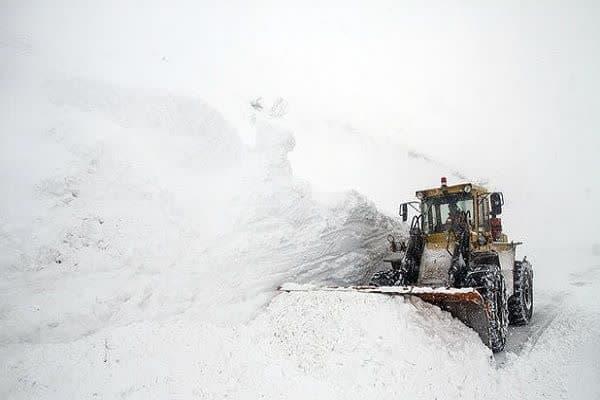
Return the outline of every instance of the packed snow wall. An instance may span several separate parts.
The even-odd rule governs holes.
[[[287,281],[346,284],[363,282],[374,269],[380,268],[388,233],[402,230],[393,220],[378,212],[373,204],[354,191],[316,199],[307,183],[295,180],[287,157],[294,147],[293,134],[266,120],[255,121],[256,146],[243,145],[233,128],[215,110],[200,101],[159,92],[120,88],[97,82],[81,80],[44,81],[42,91],[32,88],[12,92],[10,114],[2,118],[2,182],[6,190],[0,214],[2,294],[2,343],[58,341],[80,337],[111,325],[121,325],[148,318],[162,318],[194,307],[215,319],[246,319],[273,296],[278,285]],[[220,311],[223,304],[247,304],[227,314]]]

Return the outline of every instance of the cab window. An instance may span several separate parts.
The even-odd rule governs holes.
[[[479,197],[477,202],[478,202],[479,225],[479,227],[486,231],[489,230],[489,200],[487,196],[483,197]]]
[[[450,220],[453,213],[462,212],[467,213],[468,221],[472,227],[473,205],[473,198],[468,195],[457,195],[453,196],[447,196],[436,198],[435,197],[426,199],[422,202],[423,230],[425,234],[444,232],[450,228]]]

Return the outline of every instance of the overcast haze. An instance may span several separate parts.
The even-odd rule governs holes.
[[[172,289],[203,275],[222,283],[217,292],[233,304],[239,300],[222,288],[238,285],[247,304],[265,304],[283,278],[328,279],[321,255],[331,256],[335,278],[347,283],[358,278],[346,261],[363,262],[394,226],[398,203],[413,199],[414,191],[438,185],[442,175],[452,184],[470,180],[504,192],[506,203],[501,219],[509,239],[526,242],[518,255],[528,255],[545,290],[563,288],[567,275],[597,264],[600,248],[598,203],[600,199],[600,1],[489,2],[351,1],[0,1],[0,184],[7,188],[0,208],[1,268],[5,281],[24,283],[18,297],[7,282],[0,317],[11,323],[0,343],[59,341],[88,332],[76,324],[84,317],[88,331],[102,330],[106,321],[96,315],[94,298],[146,298],[144,268],[162,270],[168,264],[177,278],[147,284],[154,302],[162,292],[170,301],[130,312],[116,306],[110,324],[117,326],[173,313],[189,302],[199,309],[216,300],[212,287],[193,287],[170,302]],[[113,280],[90,290],[89,305],[71,312],[67,295],[47,315],[68,313],[60,327],[74,325],[64,337],[21,311],[38,289],[28,287],[32,265],[54,264],[55,250],[71,256],[74,266],[98,257],[97,265],[135,271],[119,293],[110,290]],[[107,233],[118,257],[109,261],[80,248],[64,250],[63,236],[80,229],[81,220],[120,218],[129,214],[128,228]],[[258,122],[249,103],[260,96],[266,105],[281,96],[289,108],[284,118]],[[320,223],[337,232],[335,250],[316,240],[322,232]],[[297,236],[302,251],[288,246],[277,234]],[[56,286],[59,294],[80,286],[67,281]],[[238,265],[238,250],[255,262]],[[552,293],[547,292],[545,305],[554,307]],[[356,250],[356,236],[369,245]],[[239,315],[256,313],[248,305]],[[86,226],[84,236],[99,233]],[[320,196],[334,203],[323,207]],[[264,184],[263,174],[276,183]],[[222,278],[212,268],[225,270]]]
[[[379,208],[393,214],[399,201],[410,200],[415,190],[438,183],[406,179],[407,171],[394,170],[394,164],[382,170],[377,159],[367,159],[359,150],[351,161],[349,150],[337,146],[326,124],[301,131],[300,127],[326,121],[345,126],[365,139],[385,138],[387,145],[398,144],[403,157],[408,148],[440,162],[439,177],[456,170],[469,179],[487,182],[492,189],[505,191],[507,203],[504,224],[514,240],[523,240],[541,258],[551,249],[577,248],[579,253],[589,253],[593,244],[600,241],[596,232],[600,219],[595,209],[599,180],[597,154],[600,149],[600,79],[596,76],[600,68],[600,5],[596,2],[503,2],[497,5],[441,2],[425,6],[419,2],[359,2],[305,3],[272,1],[224,2],[45,2],[2,2],[2,40],[6,71],[40,67],[52,78],[66,76],[88,78],[130,87],[149,87],[195,96],[218,108],[231,122],[242,121],[237,131],[250,144],[254,139],[243,127],[250,99],[261,96],[268,100],[280,95],[288,101],[297,148],[290,156],[297,176],[308,180],[318,189],[330,191],[356,189],[375,200]],[[314,152],[303,152],[305,138],[331,136],[325,156],[315,162]],[[388,182],[395,179],[400,183],[391,187]],[[346,161],[338,164],[335,154]]]

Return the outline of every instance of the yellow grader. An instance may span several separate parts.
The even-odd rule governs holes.
[[[385,259],[392,267],[372,275],[370,286],[320,288],[319,290],[334,290],[353,291],[391,295],[416,296],[449,312],[477,332],[485,344],[495,352],[503,351],[506,343],[508,324],[523,325],[530,321],[533,310],[533,270],[526,258],[516,261],[516,249],[520,242],[509,241],[502,229],[500,216],[504,202],[503,193],[489,191],[480,186],[470,183],[448,186],[446,178],[442,178],[440,187],[417,191],[416,196],[418,200],[400,204],[399,213],[403,221],[407,223],[410,208],[414,210],[407,240],[399,241],[391,235],[388,237],[390,253]],[[280,289],[285,291],[306,290],[292,285]]]

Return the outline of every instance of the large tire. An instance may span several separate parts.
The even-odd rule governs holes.
[[[375,286],[397,286],[401,284],[401,274],[399,269],[388,269],[388,270],[376,272],[372,277],[370,281],[370,285]]]
[[[508,298],[507,300],[506,288],[503,276],[499,271],[497,275],[498,280],[497,281],[493,298],[495,302],[493,317],[490,322],[490,346],[493,352],[499,352],[504,350],[506,343],[509,321]]]
[[[514,265],[513,278],[514,276],[514,293],[509,299],[508,303],[509,311],[509,319],[511,325],[523,325],[528,324],[531,319],[533,312],[533,273],[531,265],[525,260],[523,261],[516,261]]]
[[[489,346],[494,353],[499,352],[504,350],[506,342],[509,320],[508,313],[508,305],[505,282],[499,267],[495,265],[479,265],[467,274],[467,280],[468,286],[477,287],[486,304],[489,319],[488,332]]]

